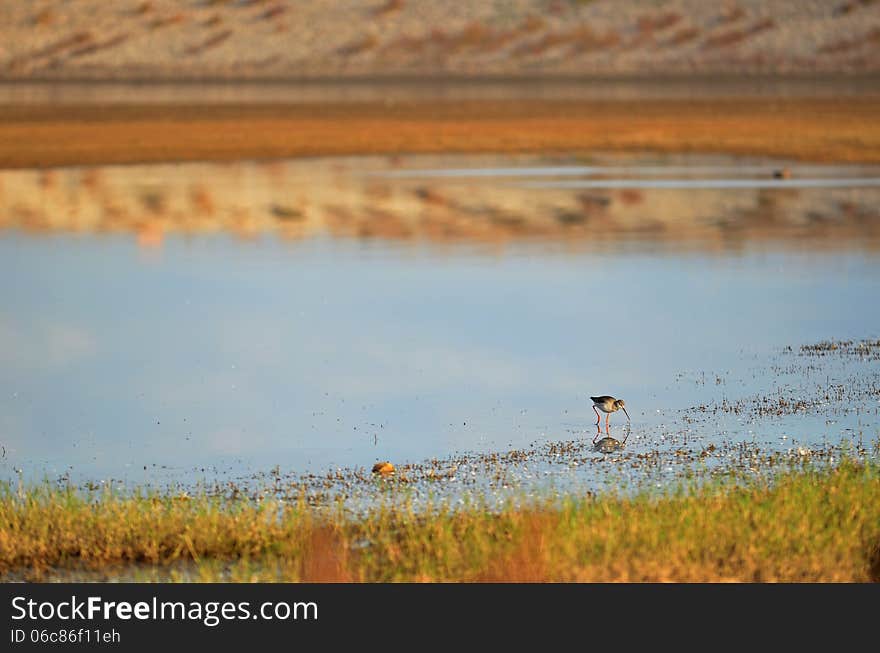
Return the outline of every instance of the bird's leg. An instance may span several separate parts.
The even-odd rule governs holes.
[[[609,423],[610,413],[607,413],[606,416],[606,431],[608,431],[609,427]]]
[[[597,432],[593,439],[592,438],[592,443],[595,444],[597,439],[601,434],[601,431],[599,426],[597,422]]]
[[[594,405],[593,407],[594,411],[597,415],[597,420],[596,425],[598,426],[601,421],[601,417],[598,411]]]

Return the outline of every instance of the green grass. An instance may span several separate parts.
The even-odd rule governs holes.
[[[478,501],[464,508],[416,512],[406,505],[376,509],[356,519],[340,511],[320,511],[302,502],[292,505],[153,494],[88,496],[48,485],[17,489],[8,485],[0,491],[0,570],[9,576],[40,580],[92,573],[145,580],[322,581],[825,581],[859,582],[880,580],[880,466],[845,460],[833,470],[804,468],[778,474],[772,481],[718,481],[661,493],[536,501],[526,507],[489,510]]]

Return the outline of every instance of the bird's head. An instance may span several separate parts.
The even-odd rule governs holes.
[[[625,406],[625,402],[623,399],[619,399],[615,401],[615,407],[619,409],[623,409],[624,413],[626,414],[628,419],[630,419],[630,417],[627,412]]]

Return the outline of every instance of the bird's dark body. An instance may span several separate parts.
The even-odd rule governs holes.
[[[625,408],[625,404],[624,400],[615,398],[606,394],[601,396],[591,396],[590,398],[593,402],[593,408],[597,415],[597,425],[600,421],[599,410],[606,414],[606,428],[608,425],[608,418],[610,414],[621,409],[627,414],[627,420],[629,416]]]

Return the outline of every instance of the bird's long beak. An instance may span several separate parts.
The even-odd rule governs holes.
[[[625,407],[621,406],[621,407],[624,411],[627,416],[628,420],[631,421],[631,419],[626,410]]]

